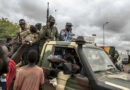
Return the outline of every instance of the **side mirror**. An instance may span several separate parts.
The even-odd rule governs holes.
[[[63,68],[64,74],[72,74],[72,64],[70,63],[64,63]]]

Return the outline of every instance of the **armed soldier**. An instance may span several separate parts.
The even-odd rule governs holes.
[[[57,27],[54,26],[55,22],[55,18],[53,16],[49,16],[49,18],[46,26],[43,26],[43,28],[40,32],[40,39],[45,41],[58,40],[58,32]]]
[[[39,35],[40,39],[40,46],[39,49],[40,47],[40,51],[42,47],[45,42],[48,41],[58,40],[59,38],[57,27],[54,26],[55,22],[55,18],[53,16],[49,16],[47,23],[47,25],[45,26],[43,26],[43,28],[40,32],[40,37]]]
[[[29,31],[30,27],[30,26],[26,24],[25,20],[24,19],[20,19],[19,22],[20,27],[19,34],[19,42],[22,43],[24,42],[27,35],[30,34],[30,29]]]

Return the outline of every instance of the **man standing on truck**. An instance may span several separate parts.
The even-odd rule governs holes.
[[[42,49],[43,44],[47,41],[59,40],[58,30],[56,26],[54,26],[55,22],[55,18],[54,17],[50,15],[47,22],[47,25],[43,26],[42,30],[40,30],[39,37],[40,38],[39,51]]]
[[[24,62],[26,64],[28,63],[28,60],[27,60],[27,54],[30,49],[33,49],[37,51],[37,53],[39,54],[39,42],[38,41],[39,41],[39,38],[38,38],[38,33],[37,33],[37,30],[36,27],[32,25],[30,26],[30,33],[26,36],[25,41],[29,41],[31,44],[29,47],[27,47],[24,54],[24,57],[23,57]],[[36,57],[39,58],[39,56]],[[39,62],[38,61],[36,63]],[[38,60],[38,59],[37,59]]]
[[[72,25],[73,27],[72,23],[68,22],[66,24],[66,28],[62,30],[61,29],[60,36],[60,40],[65,41],[69,41],[70,43],[73,39],[73,35],[74,35],[72,32]]]
[[[18,41],[18,45],[14,47],[14,52],[18,51],[17,50],[20,46],[22,44],[25,42],[25,38],[30,34],[30,25],[26,24],[26,21],[24,19],[20,19],[19,21],[19,25],[20,27],[19,31],[17,35],[17,41],[18,39],[17,43]]]
[[[19,35],[19,42],[22,43],[25,41],[24,39],[30,32],[29,28],[30,30],[30,25],[26,24],[25,20],[24,19],[20,19],[19,21],[20,29],[18,35],[19,33],[18,37]]]
[[[54,17],[50,15],[48,19],[47,25],[45,26],[43,26],[43,28],[40,32],[40,40],[44,42],[47,41],[52,41],[50,40],[54,41],[52,40],[58,40],[59,39],[58,35],[58,31],[56,26],[54,26],[55,22],[55,18]]]
[[[38,53],[34,50],[30,50],[28,54],[28,58],[29,62],[28,65],[21,67],[18,72],[17,72],[15,81],[14,85],[13,90],[39,90],[40,87],[40,90],[44,89],[43,88],[44,80],[44,76],[43,69],[37,66],[35,63],[37,60],[37,55]]]

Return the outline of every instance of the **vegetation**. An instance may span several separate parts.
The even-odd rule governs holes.
[[[0,21],[0,42],[4,40],[6,40],[7,37],[15,37],[16,36],[19,29],[19,25],[15,23],[15,24],[11,22],[7,19],[5,18],[1,18]]]

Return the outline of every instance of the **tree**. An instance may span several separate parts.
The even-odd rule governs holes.
[[[7,37],[15,37],[16,36],[19,29],[20,28],[18,24],[15,23],[15,24],[11,22],[6,18],[1,18],[0,21],[0,41],[6,40]]]

